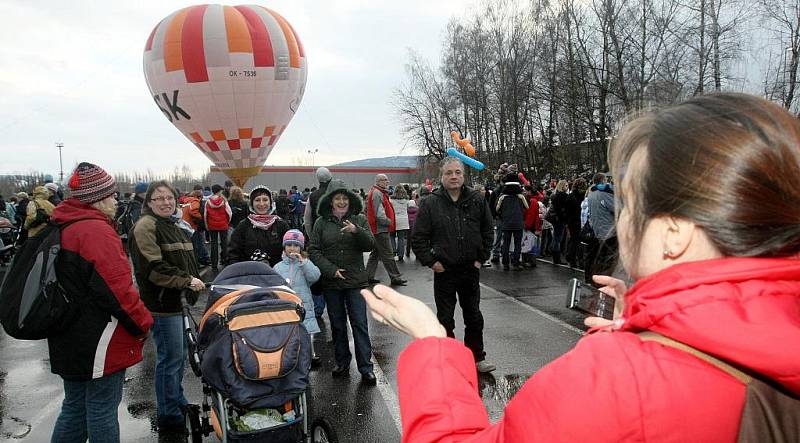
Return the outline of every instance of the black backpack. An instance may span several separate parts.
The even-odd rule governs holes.
[[[38,234],[28,240],[16,254],[0,288],[0,322],[7,334],[14,338],[26,340],[39,340],[61,332],[74,323],[79,314],[76,303],[68,297],[64,289],[57,281],[56,272],[57,261],[60,254],[61,230],[69,224],[59,225],[51,222]]]

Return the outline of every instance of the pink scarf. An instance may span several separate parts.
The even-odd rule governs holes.
[[[267,214],[260,215],[258,214],[249,214],[248,218],[256,229],[268,230],[271,228],[275,221],[281,219],[277,215]]]

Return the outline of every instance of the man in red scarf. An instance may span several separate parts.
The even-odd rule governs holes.
[[[369,224],[375,239],[375,247],[370,254],[367,265],[367,272],[370,283],[380,283],[374,278],[379,260],[383,262],[385,268],[391,279],[391,284],[403,286],[407,283],[400,272],[394,259],[395,255],[391,245],[390,233],[395,231],[395,217],[393,207],[390,202],[387,189],[390,183],[388,177],[384,174],[377,174],[375,180],[375,184],[369,192],[367,198],[367,215]]]

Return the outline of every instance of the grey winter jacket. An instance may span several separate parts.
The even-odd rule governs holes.
[[[589,213],[588,219],[598,240],[606,240],[612,237],[616,236],[615,223],[614,195],[611,185],[605,184],[599,187],[593,186],[593,190],[587,198]]]

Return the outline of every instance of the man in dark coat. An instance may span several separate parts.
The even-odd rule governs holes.
[[[464,185],[464,164],[454,157],[447,157],[441,167],[441,187],[437,189],[427,198],[421,201],[412,238],[412,247],[420,262],[434,271],[434,295],[438,319],[445,329],[449,337],[454,337],[455,322],[454,313],[457,300],[462,308],[465,327],[464,343],[472,350],[478,372],[490,372],[496,369],[494,365],[486,361],[483,343],[483,317],[479,307],[480,297],[479,281],[481,264],[490,258],[493,239],[493,221],[491,212],[484,199],[478,192]]]

